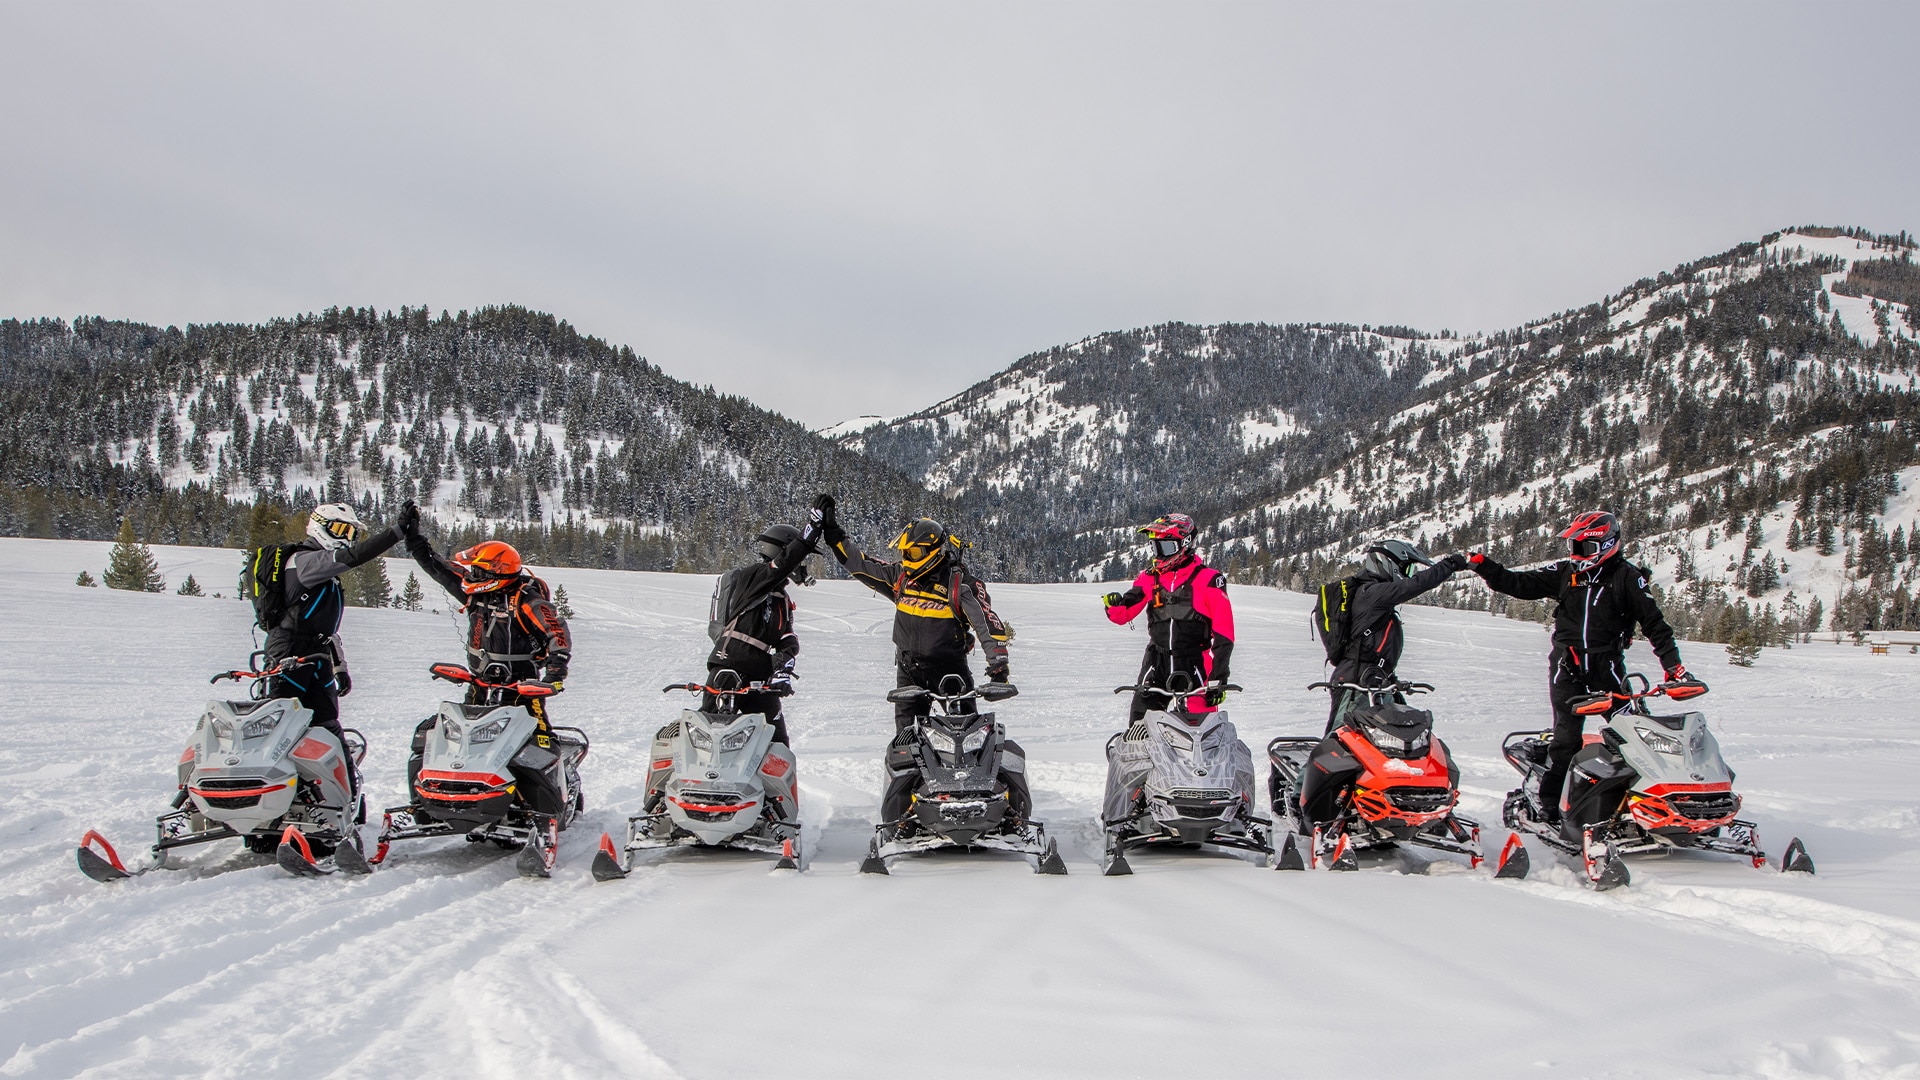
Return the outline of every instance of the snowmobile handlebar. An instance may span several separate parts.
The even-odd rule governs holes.
[[[1176,690],[1148,685],[1127,685],[1114,688],[1114,694],[1134,692],[1155,694],[1170,699],[1194,696],[1202,696],[1217,692],[1243,692],[1243,688],[1237,684],[1214,682],[1210,682],[1190,689]]]
[[[983,699],[991,703],[1010,699],[1018,694],[1018,688],[1010,683],[989,682],[985,685],[969,689],[957,694],[942,694],[917,686],[899,687],[887,693],[886,698],[891,703],[907,703],[929,698],[950,704],[973,699]]]
[[[1583,716],[1607,715],[1624,705],[1628,705],[1650,697],[1666,697],[1674,701],[1683,701],[1705,694],[1709,689],[1707,685],[1694,679],[1663,683],[1632,693],[1604,692],[1576,699],[1572,702],[1573,712]],[[1644,677],[1636,675],[1643,683],[1647,682]]]
[[[732,688],[722,688],[695,682],[677,684],[670,684],[662,688],[662,693],[670,693],[676,691],[711,694],[717,697],[740,696],[755,693],[770,693],[780,696],[790,696],[794,691],[790,683],[768,682],[755,682]]]
[[[251,670],[236,670],[218,673],[212,676],[209,681],[213,683],[228,679],[234,680],[268,678],[290,670],[332,662],[334,657],[327,653],[314,653],[305,656],[285,658],[270,668]]]
[[[1308,689],[1341,689],[1350,690],[1377,698],[1379,695],[1393,693],[1428,693],[1436,690],[1432,684],[1402,680],[1396,680],[1392,683],[1375,686],[1369,686],[1348,682],[1337,683],[1326,681],[1320,681],[1309,684]]]
[[[469,685],[483,689],[508,691],[527,698],[543,698],[559,693],[559,688],[551,684],[532,681],[504,682],[490,682],[482,679],[462,665],[447,663],[437,663],[430,666],[430,672],[433,678],[454,683]]]

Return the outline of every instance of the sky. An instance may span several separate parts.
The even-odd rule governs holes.
[[[1593,301],[1640,278],[1793,224],[1860,224],[1881,232],[1920,231],[1920,3],[1805,3],[751,3],[0,3],[0,317],[104,315],[163,324],[268,318],[337,306],[461,308],[522,303],[643,354],[671,375],[740,395],[816,427],[861,414],[901,415],[934,404],[1030,353],[1098,333],[1166,321],[1332,321],[1491,331]]]

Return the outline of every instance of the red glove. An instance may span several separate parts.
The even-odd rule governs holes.
[[[1468,557],[1469,563],[1473,566],[1478,567],[1486,561],[1486,556],[1481,552],[1471,552]]]
[[[1666,670],[1665,675],[1666,681],[1671,682],[1683,680],[1688,677],[1688,673],[1683,664],[1677,664]]]

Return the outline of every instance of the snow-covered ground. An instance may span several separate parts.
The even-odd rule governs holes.
[[[1017,627],[1013,672],[1024,693],[999,711],[1030,756],[1039,814],[1061,838],[1070,876],[1041,878],[1012,855],[907,858],[889,879],[856,874],[878,801],[878,753],[890,731],[888,606],[844,581],[801,591],[802,691],[790,704],[813,867],[803,876],[773,875],[760,857],[669,853],[622,881],[596,885],[587,872],[595,840],[641,798],[648,736],[678,705],[657,687],[700,673],[709,578],[558,570],[578,612],[576,664],[555,716],[589,730],[588,819],[565,835],[554,880],[521,880],[510,855],[443,839],[404,846],[372,877],[296,880],[229,841],[186,854],[179,869],[102,887],[78,874],[72,848],[89,826],[140,852],[173,788],[173,763],[216,671],[245,661],[250,613],[242,602],[76,589],[76,572],[103,569],[107,545],[0,539],[0,898],[0,1076],[637,1077],[1696,1076],[1920,1076],[1920,743],[1913,697],[1920,657],[1823,644],[1767,653],[1753,670],[1729,668],[1712,645],[1686,650],[1715,690],[1704,702],[1770,848],[1802,835],[1821,870],[1809,880],[1714,857],[1637,861],[1631,888],[1595,895],[1539,848],[1532,880],[1511,884],[1442,860],[1420,875],[1393,861],[1357,874],[1275,873],[1226,854],[1138,854],[1132,878],[1101,879],[1093,859],[1103,746],[1123,707],[1108,691],[1133,673],[1143,636],[1102,620],[1095,586],[1000,586],[996,605]],[[1411,608],[1406,672],[1441,684],[1431,703],[1462,763],[1467,811],[1492,824],[1512,774],[1496,753],[1504,732],[1543,723],[1545,634],[1537,626],[1471,613]],[[376,803],[400,802],[406,736],[440,694],[424,665],[459,655],[444,612],[352,611],[347,624],[357,686],[344,713],[372,742],[366,772]],[[1299,595],[1237,588],[1236,721],[1256,752],[1272,734],[1317,732],[1325,698],[1301,688],[1321,670]],[[160,548],[164,573],[231,594],[238,552]]]

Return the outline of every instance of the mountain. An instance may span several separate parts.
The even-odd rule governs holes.
[[[370,521],[384,521],[403,498],[415,498],[454,545],[498,534],[543,563],[636,569],[712,570],[734,562],[766,522],[796,519],[817,490],[859,491],[848,512],[852,525],[876,536],[939,504],[912,481],[746,401],[676,381],[631,351],[583,334],[554,317],[512,306],[433,316],[424,307],[383,314],[349,307],[256,325],[192,325],[183,330],[101,319],[0,321],[0,534],[98,539],[112,536],[122,516],[131,516],[142,540],[236,546],[275,538],[318,500],[353,502]]]
[[[1639,281],[1590,305],[1500,333],[1427,335],[1403,328],[1175,324],[1095,337],[1027,357],[985,382],[921,412],[841,436],[841,441],[957,500],[976,529],[1019,551],[1032,575],[1116,579],[1137,558],[1127,526],[1167,510],[1185,509],[1204,522],[1203,544],[1241,580],[1300,587],[1335,573],[1371,535],[1407,535],[1438,550],[1481,545],[1518,562],[1552,553],[1550,526],[1581,508],[1606,505],[1626,516],[1638,559],[1653,563],[1684,628],[1723,641],[1745,628],[1773,640],[1814,623],[1848,629],[1916,624],[1912,583],[1920,561],[1908,488],[1920,476],[1919,275],[1912,239],[1851,229],[1798,228]],[[1445,603],[1489,603],[1476,584],[1438,598]]]

